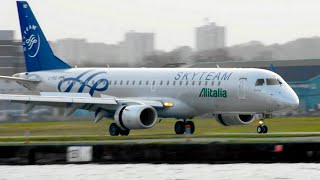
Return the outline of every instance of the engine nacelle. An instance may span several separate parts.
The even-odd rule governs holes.
[[[153,107],[145,105],[131,105],[127,106],[122,106],[118,108],[114,116],[114,119],[117,125],[122,129],[145,129],[153,127],[155,125],[158,118],[157,112]]]
[[[236,114],[235,114],[218,114],[216,118],[218,122],[222,125],[227,126],[241,125],[245,125],[249,124],[255,120],[255,115]]]

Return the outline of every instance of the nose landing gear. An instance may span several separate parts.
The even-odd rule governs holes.
[[[267,117],[271,117],[271,115],[267,115],[263,114],[264,115],[261,115],[259,122],[259,126],[257,126],[257,130],[256,128],[258,134],[262,134],[262,133],[266,134],[268,132],[268,128],[265,124],[265,118]]]
[[[257,133],[262,134],[263,133],[267,133],[268,132],[268,128],[265,124],[264,126],[264,122],[261,120],[260,119],[259,124],[261,125],[257,126]]]

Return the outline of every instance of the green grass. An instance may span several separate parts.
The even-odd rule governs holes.
[[[30,128],[31,141],[65,141],[88,140],[106,140],[137,139],[143,138],[145,139],[168,138],[186,138],[182,135],[175,135],[173,128],[176,120],[167,119],[160,122],[162,123],[157,123],[153,128],[141,130],[131,130],[129,137],[112,137],[108,136],[108,128],[111,121],[109,120],[100,121],[99,123],[95,123],[92,121],[80,121],[48,122],[24,123],[0,123],[0,142],[17,141],[23,141],[24,137],[9,137],[12,136],[23,136],[24,134],[25,128]],[[288,136],[292,137],[313,136],[320,136],[320,134],[313,134],[311,133],[306,135],[294,134],[287,135],[279,134],[268,134],[264,135],[258,134],[238,135],[240,134],[213,134],[216,133],[255,133],[258,121],[246,126],[236,126],[226,127],[219,124],[213,119],[195,119],[194,122],[196,126],[196,130],[193,138],[203,137],[208,138],[214,137],[241,138],[281,137]],[[267,124],[270,132],[318,132],[320,129],[320,118],[316,117],[309,117],[305,118],[275,118],[266,120],[266,126]],[[46,136],[44,137],[33,137],[35,136]]]

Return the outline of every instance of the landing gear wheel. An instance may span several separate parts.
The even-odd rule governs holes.
[[[189,125],[190,125],[190,131],[191,129],[190,133],[193,134],[195,130],[195,125],[193,121],[187,121],[186,124]]]
[[[112,123],[109,127],[109,132],[111,136],[118,136],[120,134],[120,130],[122,130],[115,124],[117,123]]]
[[[126,129],[128,130],[120,130],[120,135],[123,136],[128,136],[130,132],[130,129]]]
[[[261,134],[262,133],[264,132],[264,127],[262,125],[258,125],[260,126],[257,126],[257,133]]]
[[[183,134],[185,131],[185,123],[181,121],[177,121],[175,124],[174,129],[177,135],[178,134]]]
[[[267,126],[263,126],[263,133],[265,133],[265,135],[268,131],[268,127]]]

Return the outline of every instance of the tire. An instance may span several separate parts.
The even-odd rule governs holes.
[[[190,125],[191,134],[194,134],[195,130],[195,125],[193,121],[187,121],[187,124]]]
[[[126,130],[120,130],[120,135],[123,136],[128,136],[130,132],[130,129]]]
[[[268,127],[267,126],[263,126],[263,132],[265,135],[268,131]]]
[[[185,126],[184,122],[180,121],[177,121],[175,124],[174,129],[176,134],[183,134],[185,131]]]
[[[264,132],[264,127],[260,125],[256,127],[258,128],[256,129],[258,134],[260,134]]]
[[[120,132],[120,128],[115,124],[117,123],[112,123],[109,127],[109,132],[111,136],[118,136]]]

